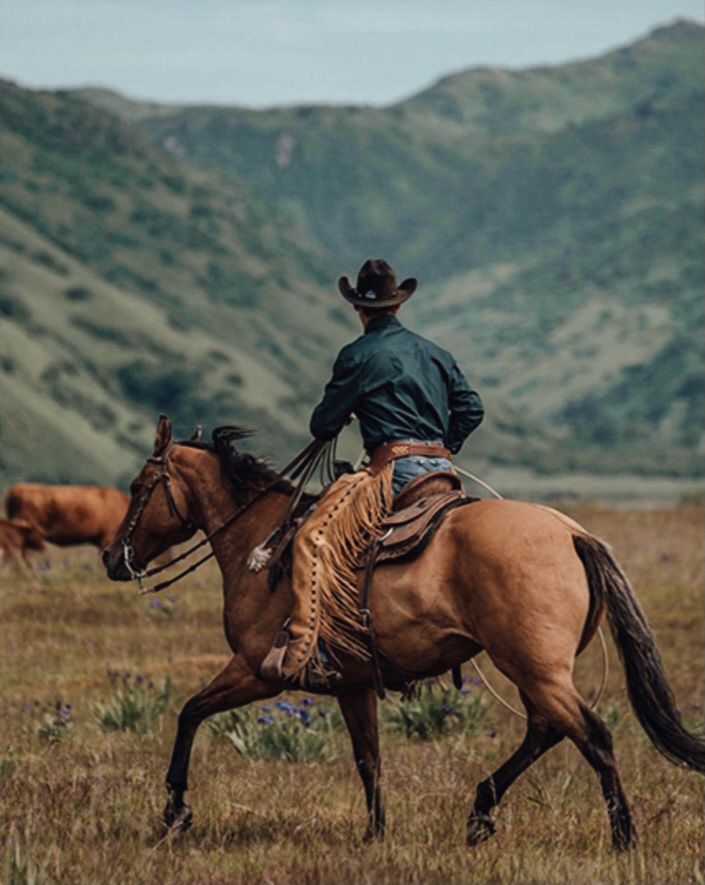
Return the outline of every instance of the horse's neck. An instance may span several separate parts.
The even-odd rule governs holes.
[[[281,521],[290,499],[287,495],[271,490],[258,497],[253,494],[248,505],[247,499],[237,504],[229,488],[223,482],[218,469],[209,476],[200,478],[199,489],[192,488],[200,512],[202,529],[208,536],[215,532],[211,545],[226,579],[233,568],[239,569],[254,547],[262,543]],[[221,526],[239,510],[240,514],[221,531]]]
[[[277,593],[271,593],[268,587],[266,570],[255,572],[248,568],[247,560],[253,548],[263,543],[282,520],[291,499],[283,493],[270,490],[246,506],[246,502],[236,503],[227,484],[223,479],[217,457],[205,455],[189,467],[186,478],[200,526],[207,535],[214,533],[211,544],[223,578],[225,631],[231,646],[243,650],[261,635],[266,635],[268,642],[280,627],[291,605],[290,592],[284,581]],[[241,513],[220,532],[220,527],[239,509]]]

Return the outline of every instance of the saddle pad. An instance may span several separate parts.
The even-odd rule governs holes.
[[[480,499],[465,496],[460,490],[430,496],[426,499],[421,499],[403,510],[388,517],[381,527],[383,533],[376,550],[375,562],[389,561],[408,556],[412,553],[417,555],[431,538],[448,510],[474,502]]]

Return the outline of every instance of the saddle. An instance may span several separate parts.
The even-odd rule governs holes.
[[[459,477],[451,471],[434,471],[415,478],[405,485],[394,501],[393,511],[382,523],[378,539],[371,544],[368,556],[359,568],[370,573],[376,565],[385,562],[409,560],[419,555],[431,540],[446,513],[451,509],[480,500],[465,495]],[[283,571],[289,571],[294,536],[307,516],[310,500],[298,509],[293,520],[275,540],[271,557],[268,564],[268,585],[273,592]]]
[[[446,514],[452,509],[472,503],[480,499],[465,496],[459,477],[451,471],[435,471],[416,478],[403,487],[395,502],[393,513],[381,525],[382,534],[370,547],[363,575],[360,611],[361,624],[366,633],[371,655],[375,691],[382,700],[385,696],[385,691],[380,652],[378,651],[370,611],[370,596],[374,571],[379,564],[407,561],[416,557],[426,548]],[[453,670],[453,680],[457,687],[462,686],[462,675],[456,666]],[[409,681],[402,676],[403,683]]]
[[[404,486],[394,503],[394,510],[380,526],[381,536],[369,552],[374,555],[374,564],[416,557],[426,547],[446,513],[452,508],[470,503],[474,500],[465,496],[459,477],[451,471],[436,471],[418,477]]]
[[[372,659],[374,687],[381,698],[385,697],[380,658],[371,621],[369,605],[373,573],[378,565],[409,561],[421,554],[431,540],[446,514],[451,510],[480,500],[465,495],[459,478],[453,471],[434,471],[418,477],[406,484],[394,501],[393,510],[380,526],[379,534],[370,545],[364,562],[358,564],[360,575],[360,600],[359,607],[360,625],[366,636]],[[268,583],[273,592],[283,572],[290,570],[292,543],[296,532],[306,518],[310,502],[297,508],[293,520],[283,528],[274,541],[268,572]],[[458,681],[461,677],[454,672],[454,681]],[[400,674],[402,682],[408,681],[404,675]]]

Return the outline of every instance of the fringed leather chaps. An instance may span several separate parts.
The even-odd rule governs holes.
[[[327,489],[313,513],[298,532],[294,544],[292,580],[294,607],[288,627],[290,638],[282,673],[287,677],[302,676],[303,669],[309,661],[315,669],[323,669],[317,650],[318,637],[322,637],[333,654],[339,650],[367,661],[370,654],[360,620],[357,567],[363,562],[364,555],[380,524],[391,509],[393,463],[388,463],[377,473],[365,469],[342,476]]]

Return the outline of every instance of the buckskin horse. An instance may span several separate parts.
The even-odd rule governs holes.
[[[653,636],[628,581],[605,545],[569,518],[549,508],[516,501],[480,501],[448,513],[424,551],[411,563],[382,565],[374,572],[370,608],[385,684],[399,688],[401,672],[418,680],[439,675],[485,650],[502,673],[516,684],[526,710],[527,726],[522,744],[492,775],[480,783],[467,822],[468,845],[490,837],[495,827],[490,813],[516,778],[565,736],[572,740],[599,778],[607,808],[614,847],[624,850],[634,842],[635,831],[615,762],[609,729],[577,692],[572,677],[575,656],[589,644],[605,612],[624,667],[630,701],[638,719],[656,748],[674,763],[705,772],[705,739],[685,729],[680,721]],[[164,814],[167,826],[184,830],[192,821],[191,808],[184,802],[191,745],[198,727],[208,716],[279,694],[287,686],[263,681],[257,670],[292,606],[286,575],[272,593],[265,574],[247,569],[248,554],[281,522],[293,489],[257,457],[237,452],[233,442],[245,434],[234,427],[213,432],[213,444],[193,440],[173,443],[170,420],[160,417],[154,451],[132,485],[128,512],[103,557],[110,579],[129,580],[169,547],[186,541],[199,529],[206,533],[223,576],[225,632],[234,656],[212,682],[188,700],[182,709],[167,778],[168,799]],[[341,681],[334,691],[350,734],[355,759],[366,795],[369,838],[384,834],[384,814],[381,800],[376,697],[371,664],[340,654]]]

